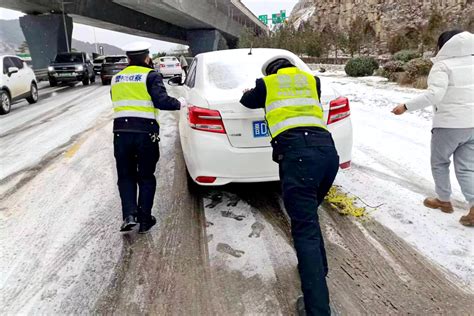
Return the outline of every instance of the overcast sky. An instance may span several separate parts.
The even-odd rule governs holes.
[[[74,23],[73,38],[83,41],[92,43],[95,41],[94,36],[94,28],[95,30],[95,37],[97,41],[114,45],[118,47],[121,47],[132,41],[138,40],[143,38],[135,36],[102,29]],[[276,13],[282,10],[286,10],[288,15],[298,0],[274,0],[270,1],[266,0],[241,0],[255,15],[259,15]],[[177,44],[162,41],[147,39],[152,45],[151,51],[153,52],[165,51],[173,49]],[[20,12],[0,8],[0,19],[8,20],[11,19],[16,19],[24,14]]]

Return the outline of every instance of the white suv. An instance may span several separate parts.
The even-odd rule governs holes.
[[[0,115],[6,114],[10,112],[12,102],[25,97],[30,104],[38,102],[38,90],[36,77],[32,69],[22,60],[16,56],[5,55],[0,57],[0,70],[3,70],[0,74]]]

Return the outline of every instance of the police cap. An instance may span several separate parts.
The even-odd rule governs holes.
[[[138,42],[133,42],[128,44],[123,47],[123,50],[126,52],[127,56],[141,55],[146,53],[147,54],[149,53],[149,49],[151,46],[151,44],[145,41],[136,41]]]

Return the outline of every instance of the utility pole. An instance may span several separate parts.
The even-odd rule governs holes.
[[[64,28],[66,44],[67,48],[67,52],[70,52],[70,50],[68,36],[67,25],[65,15],[65,11],[64,2],[63,0],[61,1],[62,9],[62,13]]]
[[[96,36],[95,27],[91,27],[93,28],[94,39],[95,45],[95,49],[96,53],[99,53],[98,48],[98,46]]]

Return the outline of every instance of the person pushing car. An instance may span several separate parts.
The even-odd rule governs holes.
[[[297,256],[303,294],[297,301],[297,311],[299,315],[330,315],[329,294],[326,279],[328,268],[323,238],[320,227],[317,210],[333,183],[339,168],[339,159],[332,136],[328,130],[323,115],[323,109],[320,102],[321,86],[319,78],[297,68],[294,61],[289,56],[276,56],[267,61],[262,68],[264,78],[256,80],[256,87],[245,91],[240,101],[245,107],[253,109],[263,108],[270,133],[273,150],[273,160],[279,164],[279,171],[285,208],[291,220],[291,229]]]
[[[153,63],[149,55],[150,44],[146,42],[135,42],[124,47],[129,60],[129,66],[114,76],[111,82],[111,95],[114,111],[114,122],[113,126],[114,138],[114,150],[118,179],[118,186],[122,204],[123,222],[119,231],[128,232],[140,223],[139,233],[147,233],[156,223],[155,217],[151,215],[156,188],[156,180],[154,174],[159,157],[159,129],[158,118],[159,110],[179,110],[181,106],[185,104],[185,100],[172,98],[168,95],[161,76],[153,70]]]

